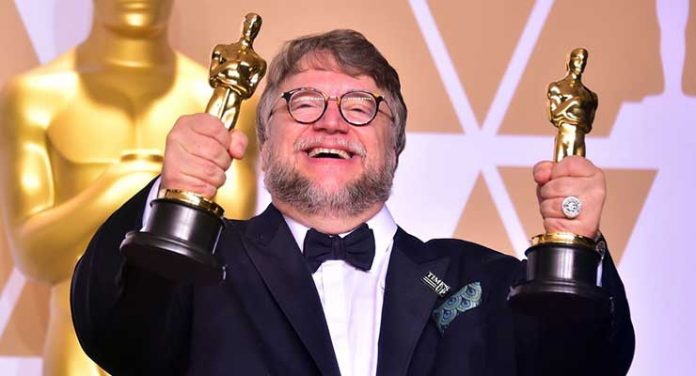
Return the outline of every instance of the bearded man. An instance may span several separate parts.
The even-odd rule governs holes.
[[[207,286],[174,283],[128,263],[117,250],[126,233],[140,228],[147,214],[145,209],[159,187],[181,189],[212,197],[224,181],[229,163],[244,156],[246,139],[242,132],[226,132],[219,120],[205,114],[180,117],[169,134],[161,177],[116,212],[98,232],[76,268],[72,293],[73,316],[79,339],[88,354],[112,374],[277,375],[447,375],[624,374],[633,356],[634,339],[625,294],[609,252],[603,257],[601,286],[613,297],[613,313],[608,319],[546,322],[513,312],[505,301],[510,287],[522,277],[525,263],[478,245],[452,238],[422,242],[399,228],[385,206],[405,139],[406,110],[397,73],[374,46],[356,31],[339,30],[289,41],[270,66],[268,81],[257,112],[257,130],[266,185],[273,202],[262,214],[247,221],[226,221],[215,253],[227,267],[226,281]],[[596,237],[605,194],[604,173],[582,157],[570,157],[557,164],[542,161],[533,168],[546,232],[569,231],[590,238]],[[561,200],[572,193],[584,201],[585,210],[573,220],[563,217]]]

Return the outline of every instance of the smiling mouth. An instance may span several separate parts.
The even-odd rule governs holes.
[[[307,155],[311,158],[324,158],[337,159],[348,160],[352,158],[353,154],[347,151],[338,149],[326,148],[314,148],[307,151]]]

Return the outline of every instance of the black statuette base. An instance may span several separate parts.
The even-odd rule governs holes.
[[[528,260],[526,281],[522,283],[512,287],[508,299],[513,309],[530,315],[552,317],[561,319],[574,318],[597,318],[606,316],[610,314],[610,300],[608,294],[601,288],[597,286],[597,271],[601,258],[600,254],[594,250],[578,245],[551,243],[545,243],[530,247],[526,252]]]
[[[179,201],[167,199],[157,199],[152,202],[151,215],[143,230],[129,232],[121,244],[120,249],[129,262],[174,281],[200,283],[216,283],[224,280],[225,274],[224,267],[213,254],[220,233],[224,223],[222,219],[205,210]]]

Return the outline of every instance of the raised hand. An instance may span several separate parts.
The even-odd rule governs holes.
[[[544,226],[547,233],[560,232],[569,232],[593,239],[597,234],[606,194],[606,186],[604,172],[587,159],[579,156],[568,156],[559,162],[543,161],[536,164],[533,170],[534,179],[537,184],[537,196]],[[562,201],[569,196],[574,196],[582,202],[582,210],[578,216],[571,219],[566,217],[562,210]]]
[[[161,188],[179,189],[196,193],[208,198],[214,197],[217,191],[225,182],[225,172],[230,166],[233,159],[243,159],[248,141],[244,133],[234,129],[230,131],[225,129],[222,122],[216,117],[206,114],[194,114],[180,117],[177,121],[167,137],[162,172]]]

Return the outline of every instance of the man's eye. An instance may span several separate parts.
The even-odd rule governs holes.
[[[323,98],[305,97],[296,97],[291,102],[291,107],[292,111],[313,111],[322,110],[324,102]]]
[[[342,102],[343,111],[352,113],[357,114],[370,114],[373,110],[374,106],[372,101],[360,98],[351,98]]]
[[[293,108],[296,109],[309,108],[313,107],[311,103],[303,102],[298,102],[293,105]]]
[[[346,111],[357,114],[366,114],[370,113],[370,110],[367,108],[359,106],[351,106],[347,108],[344,108],[344,111]]]

